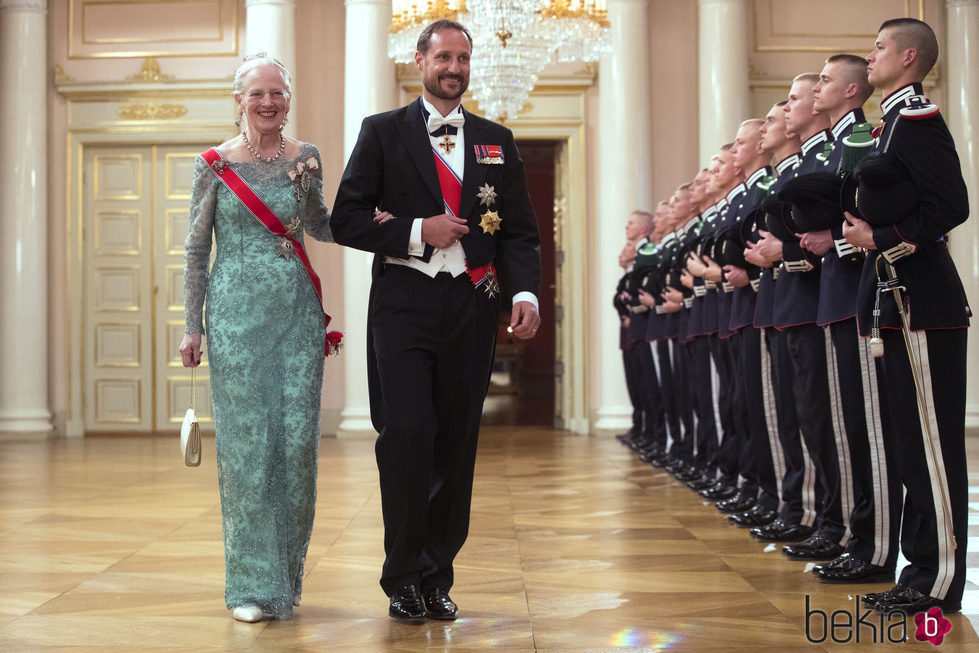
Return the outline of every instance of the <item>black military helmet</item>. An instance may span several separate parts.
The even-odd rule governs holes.
[[[758,228],[767,231],[780,240],[791,242],[799,240],[795,235],[795,225],[791,217],[791,205],[774,196],[770,196],[761,204],[764,211],[764,221],[759,220]]]
[[[659,246],[653,243],[646,243],[638,249],[633,269],[637,270],[654,267],[659,264],[661,250]]]
[[[885,153],[880,155],[864,157],[856,166],[851,174],[844,178],[840,196],[842,208],[875,227],[895,224],[904,220],[916,211],[919,203],[919,198],[906,167],[898,161],[895,155]]]
[[[819,231],[832,228],[844,221],[840,204],[840,193],[842,182],[835,173],[825,172],[817,172],[800,176],[787,181],[779,193],[779,198],[791,205],[791,213],[795,224],[801,232]]]

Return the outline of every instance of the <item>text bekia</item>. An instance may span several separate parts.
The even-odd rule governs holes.
[[[805,596],[806,606],[806,637],[809,642],[818,644],[824,642],[829,638],[834,643],[864,642],[881,643],[900,643],[907,640],[907,615],[903,612],[877,613],[869,607],[860,612],[861,595],[855,595],[852,610],[836,610],[829,614],[822,610],[811,608],[809,594]]]

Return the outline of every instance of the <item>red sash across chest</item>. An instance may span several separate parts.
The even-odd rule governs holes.
[[[314,270],[301,240],[288,234],[284,225],[278,217],[237,173],[227,165],[215,164],[216,160],[224,162],[219,152],[213,147],[200,155],[226,186],[260,223],[275,235],[289,240],[302,264],[322,306],[322,288],[320,280]],[[328,337],[326,345],[326,355],[330,355],[331,345]],[[327,327],[331,319],[329,315],[323,313]]]
[[[433,147],[433,156],[444,203],[449,213],[454,216],[459,216],[462,188],[462,181]]]

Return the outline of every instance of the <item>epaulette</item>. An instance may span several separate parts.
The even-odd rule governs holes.
[[[926,97],[919,95],[915,95],[905,100],[905,106],[900,109],[900,115],[905,118],[918,120],[930,118],[937,116],[940,112],[938,106],[931,103]]]

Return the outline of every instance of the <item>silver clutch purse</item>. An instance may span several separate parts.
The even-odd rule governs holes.
[[[184,462],[186,466],[195,467],[200,465],[202,449],[199,424],[196,415],[196,368],[191,368],[191,401],[192,407],[187,409],[181,426],[180,437],[180,444]]]

